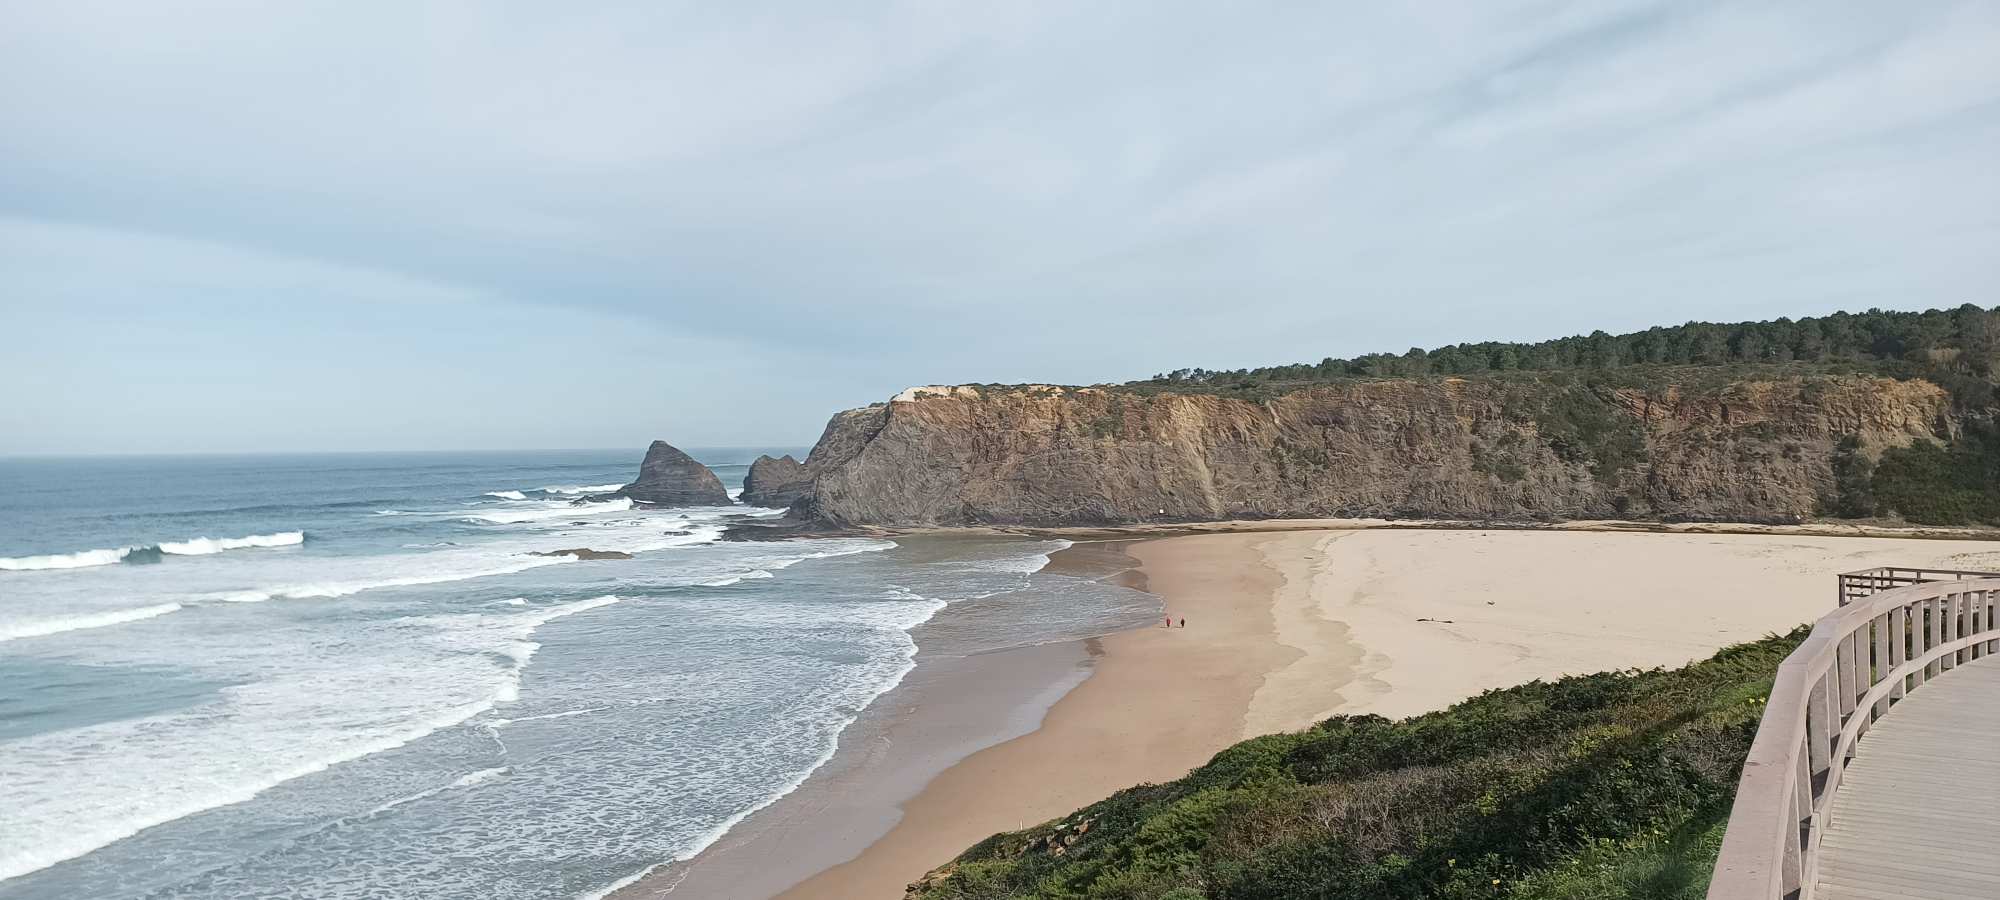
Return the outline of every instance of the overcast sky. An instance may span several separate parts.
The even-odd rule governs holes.
[[[1238,367],[1484,339],[1528,339],[1683,322],[2000,302],[2000,2],[1450,2],[1269,5],[1134,3],[688,4],[0,1],[0,453],[496,448],[810,443],[830,413],[921,383],[1124,380],[1184,366]]]

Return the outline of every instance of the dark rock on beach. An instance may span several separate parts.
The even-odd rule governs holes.
[[[762,454],[751,465],[746,475],[741,500],[749,505],[786,509],[812,492],[812,479],[807,467],[789,455],[777,458]]]
[[[632,554],[621,551],[605,551],[586,548],[573,548],[545,552],[541,551],[531,552],[530,555],[550,557],[563,556],[573,556],[580,560],[628,560],[633,558]]]
[[[664,506],[725,506],[733,504],[722,483],[707,467],[668,443],[656,440],[651,445],[643,460],[638,478],[618,491],[615,496],[627,497],[635,501]]]

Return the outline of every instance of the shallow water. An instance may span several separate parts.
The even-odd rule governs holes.
[[[593,895],[649,867],[694,853],[743,816],[794,786],[831,753],[842,728],[910,668],[913,629],[949,602],[962,605],[955,626],[925,638],[950,653],[1067,639],[1138,625],[1153,613],[1141,594],[1033,573],[1060,542],[981,539],[909,543],[848,538],[741,544],[717,540],[727,517],[776,513],[744,507],[643,510],[618,502],[573,503],[630,477],[638,453],[596,452],[0,461],[0,898],[59,896],[569,897]],[[696,451],[734,488],[757,450]],[[532,554],[578,547],[634,553],[633,560],[580,561]]]

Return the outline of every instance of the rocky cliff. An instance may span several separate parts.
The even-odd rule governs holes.
[[[615,496],[628,497],[636,501],[667,506],[726,506],[732,503],[725,488],[712,471],[685,453],[663,441],[656,440],[650,446],[642,462],[638,479],[617,491]]]
[[[1574,378],[1416,379],[1337,382],[1255,401],[1215,395],[1036,386],[995,390],[963,386],[906,390],[889,403],[836,414],[803,466],[811,482],[793,508],[798,515],[830,525],[1082,524],[1290,516],[1373,516],[1487,519],[1638,518],[1786,521],[1811,517],[1833,493],[1835,444],[1852,436],[1865,454],[1948,434],[1947,394],[1930,382],[1857,375],[1803,375],[1750,380],[1607,385]]]
[[[753,461],[746,474],[743,492],[740,497],[743,503],[756,506],[787,508],[810,494],[813,479],[805,466],[788,454],[777,459],[763,454]]]

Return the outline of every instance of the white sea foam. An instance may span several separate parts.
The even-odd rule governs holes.
[[[501,499],[519,501],[524,501],[528,499],[525,494],[520,491],[514,490],[504,490],[487,492],[483,495]]]
[[[21,571],[81,568],[119,563],[135,548],[124,548],[87,550],[68,554],[58,554],[21,557],[0,557],[0,570]]]
[[[78,551],[74,553],[15,557],[0,557],[0,570],[23,571],[87,568],[124,562],[134,551],[153,550],[172,555],[209,555],[233,549],[286,546],[300,544],[304,539],[303,532],[284,532],[272,534],[220,539],[200,537],[184,541],[170,541],[152,545]]]
[[[216,538],[201,537],[179,542],[163,542],[157,546],[162,553],[176,555],[209,555],[235,549],[260,548],[269,548],[298,545],[304,543],[304,534],[300,530],[261,535],[253,535],[237,538]]]
[[[579,504],[561,503],[534,509],[475,514],[464,517],[469,521],[493,524],[520,524],[541,521],[554,521],[631,510],[633,503],[629,498],[620,497],[607,501]]]
[[[510,773],[512,768],[504,766],[475,771],[459,778],[448,784],[435,787],[407,796],[394,799],[374,808],[359,818],[368,818],[410,803],[422,800],[455,789],[472,786]]]
[[[597,485],[568,485],[546,486],[539,489],[541,493],[547,494],[571,496],[585,494],[608,493],[624,487],[623,483],[612,483]]]
[[[1037,554],[1002,557],[997,559],[981,560],[969,563],[971,567],[994,571],[1024,574],[1035,574],[1046,566],[1053,554],[1074,545],[1070,540],[1057,539],[1049,542],[1050,546]]]
[[[662,867],[693,858],[720,839],[743,820],[792,793],[838,752],[840,736],[876,698],[893,689],[915,668],[916,645],[907,636],[910,630],[928,620],[947,605],[944,601],[919,596],[902,589],[892,589],[889,596],[915,601],[913,608],[889,623],[904,632],[904,649],[897,671],[871,687],[852,715],[844,716],[833,732],[834,737],[812,763],[796,773],[757,803],[744,808],[697,836],[670,858],[643,867],[596,890],[579,895],[579,900],[600,900],[643,879]],[[867,552],[888,547],[870,547],[846,552]]]
[[[501,564],[463,570],[453,569],[420,574],[367,580],[311,583],[214,595],[206,598],[237,603],[261,602],[277,599],[322,599],[342,597],[375,589],[437,584],[512,574],[544,566],[576,562],[576,557],[564,555],[547,557],[517,557]]]
[[[584,709],[572,710],[540,715],[523,717],[515,719],[501,718],[492,720],[487,723],[488,727],[497,728],[524,722],[573,717],[603,711],[609,707],[593,707]]]
[[[774,577],[770,571],[759,569],[744,574],[729,576],[710,581],[702,582],[702,586],[711,587],[722,587],[736,584],[745,580],[766,579]]]
[[[450,784],[449,788],[460,788],[472,786],[508,774],[512,768],[503,766],[485,769],[473,772],[461,777]]]
[[[620,598],[614,595],[606,595],[526,614],[518,620],[526,626],[523,639],[511,642],[499,650],[513,661],[514,665],[509,674],[503,678],[495,694],[495,703],[510,703],[518,701],[522,674],[541,645],[536,642],[525,639],[525,635],[549,621],[620,602]]]
[[[478,616],[438,617],[437,624],[448,629],[440,639],[449,678],[417,694],[367,695],[380,684],[376,675],[328,660],[325,669],[300,673],[300,677],[248,683],[230,688],[223,711],[179,712],[30,736],[10,744],[8,754],[0,756],[0,781],[25,786],[0,809],[0,832],[34,837],[0,845],[0,882],[79,856],[152,827],[209,809],[245,802],[277,785],[360,758],[391,750],[468,720],[518,696],[522,669],[533,655],[533,631],[553,620],[619,602],[616,596],[604,596],[495,619]],[[310,739],[269,744],[276,720],[327,729]],[[213,745],[233,750],[189,756],[181,743],[194,721]],[[348,702],[312,701],[312,717],[300,720],[297,692],[308,683]],[[511,660],[496,680],[475,651],[490,650],[495,637],[507,641],[500,649]],[[48,773],[90,771],[91,777],[58,785],[45,779]],[[466,787],[499,775],[483,769],[451,785]],[[458,702],[436,708],[437,690],[450,687]],[[272,646],[265,661],[273,668],[292,651]],[[367,733],[356,728],[361,722],[390,726]]]
[[[174,612],[184,607],[178,603],[167,603],[143,607],[96,613],[38,619],[0,624],[0,641],[37,637],[79,630],[103,627],[152,618]]]
[[[865,539],[853,539],[847,545],[826,550],[821,550],[795,557],[772,561],[767,567],[773,569],[784,569],[808,560],[836,557],[860,553],[879,552],[895,548],[897,544],[892,541]]]

